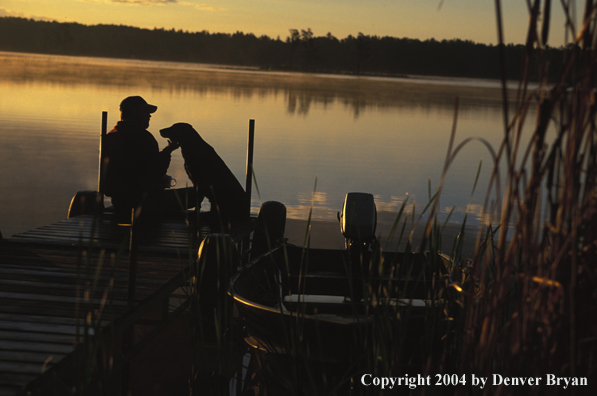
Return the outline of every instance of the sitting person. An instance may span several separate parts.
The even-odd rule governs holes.
[[[142,213],[146,215],[164,214],[195,206],[195,193],[193,188],[170,190],[164,190],[169,186],[171,178],[166,174],[171,158],[171,153],[180,146],[171,142],[160,152],[156,138],[147,130],[151,116],[156,111],[158,106],[150,105],[141,96],[132,96],[124,99],[120,104],[121,119],[116,125],[105,137],[102,144],[103,165],[105,169],[104,189],[105,195],[109,196],[116,211],[123,216],[130,216],[132,208],[136,210],[135,217]]]

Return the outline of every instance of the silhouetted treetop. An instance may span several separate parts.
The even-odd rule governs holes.
[[[459,39],[438,41],[434,39],[422,41],[416,39],[372,36],[360,33],[355,37],[351,35],[343,39],[336,38],[331,33],[318,37],[309,29],[289,29],[289,36],[283,40],[238,31],[234,34],[185,31],[159,28],[143,29],[129,26],[103,25],[88,26],[76,23],[65,23],[38,21],[23,18],[1,17],[0,22],[0,50],[51,54],[191,62],[257,67],[265,69],[310,71],[319,72],[388,75],[428,75],[485,78],[499,78],[498,53],[496,46],[481,44]],[[507,45],[506,50],[507,78],[518,79],[525,51],[523,45]],[[562,50],[549,48],[545,52],[550,61],[550,76],[557,76],[562,60]]]

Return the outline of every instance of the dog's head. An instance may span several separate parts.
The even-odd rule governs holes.
[[[196,141],[197,139],[201,139],[199,135],[191,125],[186,123],[177,123],[169,127],[160,130],[160,134],[161,136],[181,145],[182,146],[192,141]]]

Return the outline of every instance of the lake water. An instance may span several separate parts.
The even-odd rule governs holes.
[[[286,204],[289,218],[306,219],[313,202],[313,218],[334,220],[347,192],[360,191],[374,194],[380,218],[393,218],[404,199],[418,214],[429,200],[429,184],[434,191],[439,182],[454,119],[455,99],[460,98],[456,143],[472,136],[482,137],[497,148],[502,139],[503,123],[499,84],[494,81],[458,79],[361,77],[272,72],[203,65],[8,53],[0,53],[0,230],[5,237],[65,218],[70,200],[78,190],[95,190],[97,186],[98,151],[102,111],[107,111],[109,129],[119,120],[118,104],[125,96],[140,95],[158,107],[149,128],[163,148],[167,143],[157,131],[176,122],[189,122],[216,150],[244,185],[248,120],[254,118],[256,127],[254,161],[257,186],[253,188],[252,207],[256,213],[262,201],[277,200]],[[448,174],[441,200],[442,218],[456,205],[451,221],[460,222],[469,203],[473,221],[478,221],[486,193],[491,166],[489,153],[481,144],[473,143],[461,152]],[[188,183],[181,154],[176,151],[168,172],[183,186]],[[471,193],[481,158],[484,164],[475,195]]]

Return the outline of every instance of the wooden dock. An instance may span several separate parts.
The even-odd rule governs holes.
[[[195,224],[184,218],[161,220],[139,226],[136,232],[138,251],[136,258],[137,267],[133,295],[129,286],[130,272],[129,244],[131,227],[119,225],[111,215],[81,215],[17,235],[8,240],[0,240],[0,395],[43,394],[48,388],[86,386],[88,372],[108,378],[126,370],[128,359],[134,355],[135,348],[116,349],[113,363],[109,361],[107,350],[124,337],[140,319],[145,320],[149,317],[155,323],[154,334],[166,327],[170,320],[185,309],[188,300],[181,288],[187,282],[189,265],[196,257],[201,236],[197,236]],[[135,346],[143,347],[143,340]]]

